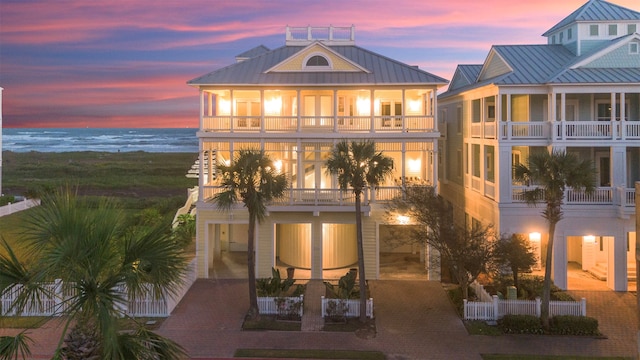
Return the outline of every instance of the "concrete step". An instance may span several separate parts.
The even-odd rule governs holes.
[[[607,264],[603,263],[597,263],[595,266],[588,270],[589,274],[590,273],[600,280],[607,280],[608,269]],[[627,267],[627,275],[628,281],[636,281],[636,266],[632,267]]]

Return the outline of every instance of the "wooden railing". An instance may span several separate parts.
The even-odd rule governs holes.
[[[543,139],[564,140],[605,139],[640,139],[640,121],[634,121],[568,121],[551,123],[539,121],[531,122],[500,122],[501,129],[500,134],[501,139]],[[472,124],[472,137],[482,137],[481,131],[476,124]],[[488,137],[485,132],[485,137]]]

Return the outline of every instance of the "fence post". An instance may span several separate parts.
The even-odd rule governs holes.
[[[326,305],[325,302],[325,296],[321,296],[321,306],[322,318],[325,318]]]
[[[467,303],[467,299],[463,299],[463,317],[466,321],[468,318],[468,312]]]
[[[586,298],[582,297],[580,303],[581,315],[583,316],[587,316],[586,303]]]
[[[497,321],[499,318],[499,304],[498,302],[499,300],[497,295],[493,295],[492,297],[493,305],[493,309],[494,313],[493,316],[493,320]]]
[[[540,297],[536,297],[535,299],[536,309],[536,315],[539,319],[541,316],[541,302]]]
[[[57,316],[61,316],[62,310],[61,308],[63,303],[64,303],[62,285],[62,279],[55,279],[54,282],[54,315]]]

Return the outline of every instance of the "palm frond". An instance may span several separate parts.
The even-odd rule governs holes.
[[[32,345],[33,341],[27,334],[26,330],[14,336],[0,336],[0,360],[9,360],[26,359],[31,357],[30,345]]]

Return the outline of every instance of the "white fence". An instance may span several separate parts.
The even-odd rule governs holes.
[[[28,200],[21,201],[14,203],[10,203],[4,206],[0,206],[0,217],[12,214],[13,213],[25,210],[30,208],[36,206],[40,205],[40,199],[26,199]]]
[[[541,309],[541,302],[539,298],[532,300],[511,300],[499,299],[496,295],[492,295],[492,301],[470,302],[463,300],[464,304],[464,320],[497,320],[507,315],[532,315],[540,317]],[[582,298],[580,301],[550,301],[549,312],[549,316],[565,315],[586,316],[586,299]]]
[[[303,308],[302,304],[304,299],[303,294],[298,297],[258,297],[258,303],[259,313],[267,315],[289,315],[296,314],[302,318],[303,312]]]
[[[322,317],[328,316],[327,311],[330,303],[334,303],[336,308],[341,308],[346,310],[345,315],[347,317],[360,317],[360,299],[328,299],[322,296]],[[366,302],[366,316],[369,318],[373,318],[373,299],[369,298]]]
[[[44,290],[38,298],[28,299],[20,312],[16,312],[15,302],[23,290],[23,286],[18,284],[8,288],[3,292],[0,298],[1,312],[3,316],[60,316],[66,309],[69,304],[69,299],[75,295],[72,287],[64,287],[62,280],[57,279],[53,282],[44,284]],[[139,317],[168,317],[197,278],[195,257],[189,264],[181,285],[173,294],[166,294],[157,297],[152,288],[143,298],[130,299],[124,304],[120,304],[120,309],[130,316]],[[124,294],[128,293],[125,285],[118,285],[117,290]]]

